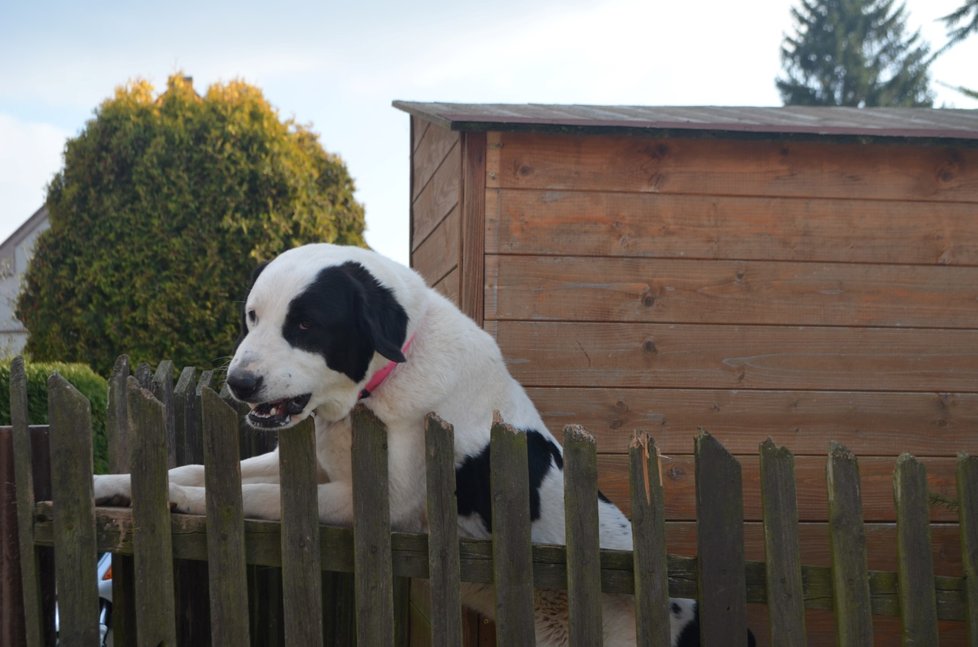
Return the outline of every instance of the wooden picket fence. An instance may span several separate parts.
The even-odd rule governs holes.
[[[899,549],[898,572],[867,571],[857,458],[839,445],[826,458],[833,567],[804,566],[800,555],[792,454],[768,441],[760,447],[766,562],[744,562],[741,465],[705,431],[696,438],[698,558],[666,556],[661,477],[654,440],[637,434],[629,452],[634,551],[599,550],[595,442],[583,428],[564,429],[566,546],[531,545],[528,497],[526,436],[499,420],[491,429],[492,541],[458,538],[452,427],[431,414],[426,421],[427,534],[390,532],[386,439],[384,426],[362,405],[353,411],[354,528],[336,528],[317,524],[314,430],[310,420],[280,435],[282,522],[243,519],[238,461],[243,455],[241,414],[211,388],[212,374],[185,369],[173,387],[171,363],[162,363],[154,375],[145,366],[130,377],[127,362],[119,360],[111,382],[109,422],[113,470],[132,472],[132,508],[94,508],[92,498],[92,441],[88,401],[56,374],[49,382],[50,428],[31,430],[26,419],[26,383],[21,362],[14,362],[11,379],[12,430],[23,598],[22,612],[27,645],[34,647],[50,639],[50,597],[39,568],[53,546],[62,645],[98,643],[95,552],[113,552],[116,644],[161,645],[192,644],[405,645],[409,640],[404,618],[405,577],[430,580],[431,645],[461,646],[460,581],[495,584],[497,645],[533,645],[533,587],[567,590],[572,645],[601,645],[600,592],[634,594],[639,645],[669,646],[669,596],[700,598],[702,645],[733,645],[747,633],[747,602],[768,604],[772,645],[805,645],[805,608],[833,609],[841,647],[873,645],[873,615],[900,616],[906,645],[938,645],[938,620],[967,621],[969,646],[978,645],[978,457],[959,456],[957,473],[964,572],[961,577],[934,576],[924,465],[906,454],[897,461],[894,477]],[[184,461],[206,464],[207,517],[169,513],[166,469]],[[39,465],[31,432],[49,438],[51,501],[35,501],[33,469]],[[259,581],[268,567],[281,568],[280,593]]]

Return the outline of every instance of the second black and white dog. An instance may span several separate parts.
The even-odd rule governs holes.
[[[424,417],[432,411],[454,426],[459,529],[464,536],[488,538],[493,524],[489,488],[489,436],[494,410],[508,423],[527,434],[533,542],[564,544],[562,451],[525,392],[509,373],[495,340],[408,268],[371,251],[318,243],[286,251],[267,265],[257,276],[244,307],[246,331],[228,368],[227,383],[234,397],[252,407],[247,419],[254,427],[285,429],[310,416],[315,418],[317,457],[323,479],[318,491],[319,519],[328,524],[351,524],[353,516],[349,413],[362,400],[388,428],[391,522],[398,530],[424,531],[425,484],[424,479]],[[280,519],[277,451],[241,462],[245,516]],[[567,607],[563,593],[538,591],[535,612],[537,645],[567,645]],[[634,616],[630,597],[608,595],[603,601],[604,645],[635,645]],[[180,511],[204,514],[203,467],[185,466],[170,471],[171,503]],[[598,502],[602,548],[632,549],[631,524],[618,508],[604,498]],[[128,475],[96,476],[95,491],[99,502],[129,498]],[[672,634],[674,645],[696,620],[695,601],[677,599],[673,605]],[[491,617],[495,606],[490,587],[466,586],[463,602]]]

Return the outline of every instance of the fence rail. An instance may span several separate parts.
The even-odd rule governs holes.
[[[111,385],[110,447],[128,447],[133,484],[133,508],[94,508],[92,500],[91,440],[87,401],[62,379],[53,376],[50,387],[52,501],[34,500],[31,449],[22,363],[14,362],[11,383],[12,429],[5,432],[12,446],[16,483],[22,603],[4,606],[22,615],[25,644],[40,645],[50,630],[38,557],[48,545],[61,557],[56,575],[62,638],[75,637],[87,645],[97,629],[96,550],[113,552],[121,564],[131,563],[132,583],[116,571],[117,627],[128,645],[193,644],[181,625],[185,614],[198,618],[203,641],[215,644],[348,644],[354,632],[359,645],[407,644],[401,577],[430,579],[434,645],[460,645],[459,582],[495,583],[498,645],[533,643],[533,588],[567,590],[572,644],[599,644],[601,609],[598,592],[634,594],[639,645],[668,645],[668,595],[700,598],[703,644],[729,644],[731,636],[746,635],[746,603],[768,604],[772,645],[806,645],[805,609],[833,609],[840,645],[872,645],[873,615],[899,616],[910,644],[937,644],[938,619],[969,622],[968,644],[978,647],[978,457],[959,455],[957,471],[963,576],[935,576],[931,556],[924,466],[909,456],[899,458],[894,476],[899,556],[897,572],[868,571],[856,456],[835,445],[826,457],[833,567],[805,566],[799,554],[793,455],[767,441],[760,449],[767,562],[744,561],[740,466],[718,441],[703,431],[696,439],[699,559],[665,555],[661,478],[654,441],[647,434],[634,437],[629,456],[635,551],[597,550],[595,442],[581,427],[567,428],[564,439],[567,546],[531,545],[528,501],[525,436],[497,420],[492,429],[493,540],[458,538],[451,426],[430,415],[426,424],[429,534],[390,532],[385,429],[369,410],[360,406],[353,414],[355,526],[347,529],[317,524],[314,430],[310,422],[281,433],[282,523],[243,519],[238,464],[242,434],[239,412],[209,387],[212,377],[186,368],[172,387],[172,365],[128,375],[128,363],[119,361]],[[207,465],[207,516],[171,514],[168,509],[166,467],[197,457]],[[196,562],[208,562],[203,612],[181,587],[180,572]],[[261,567],[281,568],[280,594],[255,585]],[[334,573],[353,573],[355,606],[345,597],[349,580],[327,578]],[[261,605],[283,608],[275,619]]]

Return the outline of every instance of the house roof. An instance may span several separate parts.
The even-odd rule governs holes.
[[[978,110],[906,108],[786,107],[667,107],[522,104],[479,104],[393,101],[394,107],[431,122],[456,131],[476,131],[499,130],[510,131],[581,132],[647,131],[659,134],[703,134],[734,136],[795,136],[820,138],[953,141],[978,146]]]
[[[46,205],[42,205],[38,210],[25,221],[5,240],[0,245],[0,255],[9,254],[40,225],[48,218],[48,211]]]

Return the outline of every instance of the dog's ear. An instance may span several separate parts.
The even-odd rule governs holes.
[[[400,363],[407,361],[401,349],[401,343],[391,338],[387,331],[391,328],[382,324],[384,323],[379,320],[375,313],[368,313],[365,322],[370,334],[375,350],[380,354],[390,360]]]
[[[367,334],[375,351],[388,359],[399,363],[406,361],[401,349],[405,341],[407,325],[407,314],[398,302],[390,289],[381,285],[373,275],[360,264],[350,262],[342,266],[358,286],[358,302],[357,313],[361,330]]]

